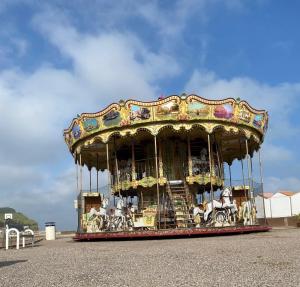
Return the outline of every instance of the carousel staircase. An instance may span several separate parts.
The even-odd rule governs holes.
[[[190,196],[187,187],[182,183],[180,184],[173,185],[169,184],[168,187],[168,192],[171,203],[174,213],[174,221],[177,229],[178,228],[188,227],[190,217],[188,204],[190,200]]]

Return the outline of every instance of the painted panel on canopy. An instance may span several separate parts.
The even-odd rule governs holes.
[[[258,114],[257,116],[256,114],[253,120],[253,125],[257,128],[263,128],[264,120],[264,115],[262,114]]]
[[[121,121],[121,116],[119,110],[118,112],[115,108],[111,110],[102,117],[103,124],[106,128],[107,127],[119,126],[119,125]]]
[[[72,134],[74,138],[75,139],[79,139],[82,133],[81,128],[79,124],[75,124],[72,129]]]
[[[130,110],[130,120],[132,123],[142,121],[147,121],[151,119],[151,110],[149,107],[145,107],[132,104],[132,105],[129,106]]]
[[[168,102],[160,105],[156,107],[156,111],[155,115],[157,119],[162,119],[166,120],[171,119],[176,119],[178,114],[179,114],[179,105],[176,100],[172,100]]]
[[[251,120],[251,114],[248,109],[244,106],[243,106],[239,109],[238,118],[243,122],[249,124]]]
[[[97,119],[95,118],[87,118],[83,120],[83,126],[84,130],[88,132],[96,129],[99,127],[99,123]]]
[[[214,116],[217,118],[227,119],[231,119],[233,117],[234,111],[234,110],[232,105],[228,103],[229,104],[217,105],[214,109]]]
[[[191,118],[204,118],[208,117],[210,110],[210,109],[209,105],[205,104],[200,102],[195,99],[190,99],[188,105],[187,112]]]
[[[65,141],[68,145],[69,146],[73,144],[73,137],[71,133],[66,133],[64,137],[65,137]]]

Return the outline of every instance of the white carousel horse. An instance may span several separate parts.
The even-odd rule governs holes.
[[[223,191],[222,189],[221,195],[222,205],[223,208],[228,208],[230,211],[228,219],[231,224],[231,215],[233,218],[233,223],[235,224],[238,211],[237,205],[235,200],[231,201],[232,199],[232,192],[231,188],[227,187],[225,187]]]
[[[98,212],[100,216],[101,216],[106,220],[108,219],[107,210],[109,203],[109,202],[108,198],[104,198]]]
[[[115,210],[114,215],[112,219],[111,225],[113,229],[121,230],[124,229],[124,228],[126,224],[126,220],[123,209],[125,205],[124,202],[123,198],[120,198],[117,203],[116,209]]]
[[[98,212],[95,208],[91,208],[89,213],[88,216],[88,221],[92,222],[91,223],[91,228],[95,231],[99,231],[103,229],[105,222],[108,226],[109,222],[107,212],[107,208],[109,204],[109,202],[108,198],[104,198]]]
[[[231,201],[232,193],[230,189],[231,188],[225,188],[221,193],[221,202],[216,200],[212,202],[207,203],[205,208],[206,208],[204,215],[204,221],[209,223],[212,212],[213,209],[217,209],[216,216],[216,220],[221,223],[227,223],[225,222],[231,223],[231,217],[233,217],[233,221],[235,224],[236,220],[236,215],[238,210],[237,207],[235,199],[231,204]]]
[[[210,202],[206,203],[205,208],[204,216],[204,220],[205,222],[209,221],[209,216],[211,215],[213,208],[216,209],[216,208],[221,209],[222,207],[222,203],[216,200],[213,200],[213,202]]]
[[[87,232],[95,232],[100,231],[101,219],[100,221],[99,213],[95,208],[91,208],[88,214],[86,226],[87,230]]]
[[[99,209],[98,215],[100,216],[101,220],[100,228],[101,230],[106,227],[107,228],[109,228],[109,217],[107,213],[107,209],[109,205],[109,200],[108,198],[104,198],[101,205]]]

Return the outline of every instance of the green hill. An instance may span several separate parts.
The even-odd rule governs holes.
[[[4,208],[0,208],[0,226],[4,227],[4,214],[7,213],[12,213],[13,215],[13,220],[9,221],[13,224],[20,225],[29,226],[30,229],[34,230],[38,230],[38,223],[35,221],[29,218],[22,213],[20,212],[16,212],[16,210],[12,208],[8,207],[2,207]]]

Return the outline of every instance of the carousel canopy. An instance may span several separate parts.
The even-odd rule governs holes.
[[[222,146],[224,161],[231,163],[233,159],[241,157],[241,139],[248,139],[250,154],[257,150],[263,141],[268,124],[268,113],[264,110],[258,110],[251,107],[247,102],[229,98],[222,100],[210,100],[194,95],[187,96],[184,94],[180,96],[174,95],[160,100],[149,102],[130,100],[112,104],[97,113],[83,113],[72,121],[69,128],[64,130],[64,138],[71,152],[75,156],[80,153],[86,153],[83,162],[90,166],[99,166],[100,170],[106,167],[100,163],[106,161],[106,149],[105,144],[113,142],[117,136],[119,143],[125,144],[127,139],[129,144],[132,139],[136,141],[144,139],[150,136],[168,136],[175,134],[180,137],[185,137],[187,134],[193,138],[200,137],[211,134],[216,142]],[[94,160],[97,153],[97,164]]]

